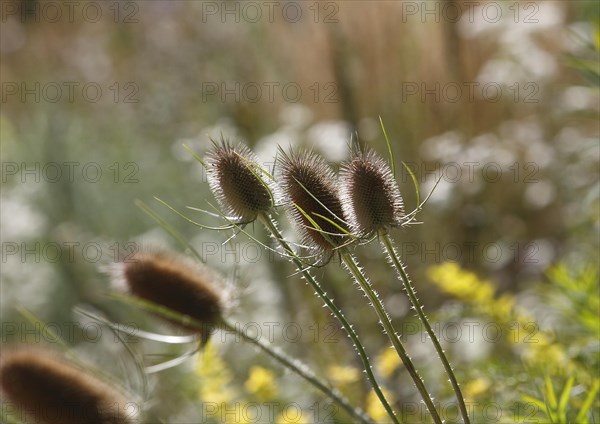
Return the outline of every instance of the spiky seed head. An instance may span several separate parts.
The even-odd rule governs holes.
[[[340,172],[340,182],[345,213],[349,220],[353,230],[361,235],[366,236],[388,227],[400,226],[404,212],[402,196],[391,170],[386,161],[379,156],[373,151],[369,151],[357,153],[347,162],[343,163]]]
[[[174,323],[180,326],[200,332],[205,339],[210,332],[211,328],[220,321],[224,309],[222,296],[213,285],[216,277],[212,271],[169,253],[161,252],[152,252],[147,250],[137,252],[125,262],[121,263],[120,277],[131,294],[145,300],[167,308],[177,313],[188,316],[203,325],[201,329],[193,325],[187,326],[178,321]]]
[[[75,367],[56,355],[40,349],[20,347],[4,350],[0,359],[0,386],[4,394],[20,409],[32,413],[37,423],[58,424],[125,424],[130,422],[128,411],[130,405],[117,390],[83,370]]]
[[[219,143],[215,142],[212,150],[207,157],[208,175],[208,180],[210,188],[221,205],[227,213],[233,215],[242,222],[249,222],[254,220],[260,212],[265,212],[273,208],[273,184],[264,174],[257,164],[257,158],[245,145],[239,144],[233,145],[224,139]]]
[[[324,252],[328,252],[344,243],[346,237],[341,229],[347,229],[334,173],[330,167],[322,157],[312,152],[305,151],[299,152],[292,151],[288,154],[281,152],[279,158],[282,188],[286,199],[290,204],[289,209],[294,220],[303,236],[303,242],[319,249]],[[305,214],[309,216],[317,225],[315,226]]]

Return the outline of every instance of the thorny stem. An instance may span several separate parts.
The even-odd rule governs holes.
[[[329,396],[339,404],[352,416],[364,424],[372,424],[373,422],[361,409],[353,407],[345,397],[336,389],[323,382],[307,367],[299,361],[289,357],[282,351],[263,341],[254,338],[222,319],[221,323],[222,327],[239,335],[247,341],[258,347],[267,354],[292,370]],[[390,406],[384,396],[374,376],[367,356],[355,332],[345,319],[341,312],[333,303],[306,269],[303,274],[334,314],[340,321],[352,339],[360,355],[372,386],[378,397],[395,424],[399,424]],[[270,216],[260,214],[260,219],[271,234],[292,257],[299,270],[304,269],[301,259],[295,256],[294,252],[279,232],[275,223]],[[199,260],[203,262],[202,258],[177,231],[168,227],[165,221],[159,221],[160,225],[164,227],[186,248],[190,248]],[[155,219],[159,218],[148,208],[143,209]],[[201,323],[197,323],[202,331],[207,330]],[[158,313],[165,312],[161,307]]]
[[[383,304],[373,289],[369,281],[362,272],[360,267],[353,255],[346,249],[342,249],[340,253],[342,260],[351,274],[357,282],[370,301],[384,329],[408,372],[413,380],[431,415],[435,423],[442,424],[442,421],[433,403],[432,399],[407,352],[401,342],[399,337],[394,328]]]
[[[373,424],[373,422],[360,408],[355,408],[343,394],[338,390],[319,378],[309,367],[298,360],[291,357],[279,348],[264,341],[261,338],[253,337],[237,326],[223,319],[221,326],[225,330],[240,336],[243,340],[252,344],[260,349],[265,353],[282,364],[285,367],[291,370],[338,403],[348,414],[359,422],[365,424]]]
[[[298,360],[288,355],[281,349],[259,338],[253,337],[239,327],[222,317],[215,326],[210,325],[208,329],[218,328],[232,333],[255,346],[290,370],[298,375],[330,397],[359,422],[363,424],[375,424],[360,408],[355,408],[340,391],[330,386],[327,382],[320,379],[309,367]],[[200,334],[207,331],[207,325],[194,319],[188,319],[184,316],[149,302],[141,301],[136,299],[132,302],[139,302],[139,305],[147,308],[161,315],[174,317],[178,315],[179,319],[186,320],[186,324],[196,329]],[[183,362],[188,358],[202,349],[203,344],[199,343],[194,349],[174,359],[146,368],[146,372],[155,373],[170,368]],[[136,336],[149,340],[180,344],[192,342],[197,340],[185,341],[182,337],[174,336],[165,336],[143,331],[139,334],[135,332]],[[94,315],[81,309],[77,309],[78,313],[107,325],[118,334],[122,332],[131,335],[131,330],[124,328],[105,319]],[[165,341],[175,338],[183,339],[178,341]]]
[[[412,304],[425,328],[432,342],[445,369],[455,393],[464,423],[469,424],[470,421],[465,403],[458,381],[439,341],[427,319],[422,307],[420,304],[410,280],[388,234],[381,232],[380,237],[381,242],[387,252],[393,266],[401,279]]]
[[[298,270],[300,270],[305,278],[332,313],[340,323],[351,339],[358,354],[361,360],[369,381],[375,393],[394,424],[399,424],[398,419],[386,398],[374,375],[368,356],[357,334],[347,320],[340,309],[336,306],[332,299],[328,296],[316,279],[310,274],[300,259],[296,257],[295,253],[279,231],[272,217],[267,214],[260,214],[259,219],[263,224],[271,235],[291,257]]]

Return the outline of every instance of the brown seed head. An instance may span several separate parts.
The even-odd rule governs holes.
[[[18,409],[32,414],[38,423],[57,424],[125,424],[130,422],[128,411],[132,404],[125,401],[117,391],[98,379],[88,374],[83,370],[67,364],[65,360],[39,349],[20,348],[16,349],[5,349],[0,360],[0,387],[8,399],[13,402]]]
[[[343,164],[340,173],[340,182],[342,189],[342,197],[345,211],[355,232],[367,236],[387,227],[399,226],[404,213],[403,202],[400,191],[388,164],[372,150],[356,154],[350,161]]]
[[[211,271],[191,264],[170,254],[140,251],[127,261],[122,263],[122,277],[129,291],[137,297],[167,308],[182,315],[186,315],[208,327],[203,331],[208,331],[211,327],[219,322],[223,311],[223,305],[221,297],[212,284],[215,278]],[[196,331],[202,331],[195,327],[189,326]],[[185,327],[178,321],[176,324]]]
[[[279,157],[279,162],[281,166],[281,179],[284,193],[291,205],[290,210],[293,219],[297,224],[304,237],[304,243],[310,244],[325,252],[331,251],[335,247],[344,243],[345,237],[339,227],[346,229],[343,210],[337,187],[334,173],[322,157],[312,152],[293,152],[289,154],[282,153]],[[316,227],[302,212],[303,210],[317,225]],[[326,216],[328,220],[321,217]]]
[[[243,222],[249,222],[255,220],[258,213],[268,211],[273,207],[272,184],[263,174],[257,165],[257,158],[247,147],[241,144],[233,145],[223,139],[220,143],[214,143],[213,149],[207,158],[209,186],[226,213],[231,214]]]

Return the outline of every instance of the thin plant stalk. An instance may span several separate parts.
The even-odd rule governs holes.
[[[298,361],[287,356],[280,350],[260,340],[253,338],[222,319],[221,326],[240,335],[245,340],[257,346],[264,352],[284,365],[302,377],[329,396],[354,417],[364,424],[371,424],[372,422],[363,411],[352,406],[349,402],[338,390],[319,380],[314,373]],[[363,361],[370,382],[382,403],[395,424],[399,423],[378,384],[373,373],[367,356],[358,337],[341,312],[327,296],[320,286],[307,271],[303,271],[304,276],[312,283],[313,287],[322,297],[330,308],[342,323],[344,327],[352,339]],[[186,248],[190,249],[201,262],[202,258],[198,253],[179,232],[163,220],[159,220],[156,214],[147,206],[142,209],[153,218],[167,231]],[[293,251],[282,237],[271,217],[258,216],[264,218],[263,222],[269,231],[273,230],[272,234],[289,253],[293,255]],[[159,306],[144,301],[131,299],[124,297],[122,299],[173,318],[173,313]],[[294,258],[298,267],[302,270],[302,261],[298,258]],[[203,329],[202,323],[197,324]]]
[[[400,278],[409,297],[413,307],[416,311],[430,338],[446,371],[456,396],[459,408],[465,424],[469,424],[470,420],[461,390],[451,365],[448,360],[442,347],[428,320],[418,299],[415,291],[400,259],[388,234],[382,231],[379,235],[382,244],[387,253],[392,265],[396,270]]]
[[[289,369],[307,381],[312,385],[331,398],[345,410],[348,414],[359,422],[365,424],[373,424],[373,421],[360,409],[353,406],[343,395],[340,391],[319,378],[313,371],[300,361],[287,355],[284,351],[259,338],[253,337],[237,326],[223,319],[221,324],[221,328],[227,331],[240,336],[245,341],[255,346],[271,357],[279,362],[285,367]]]
[[[290,356],[277,347],[260,339],[253,337],[221,316],[215,327],[235,334],[245,341],[255,346],[285,367],[299,376],[331,398],[353,417],[363,424],[373,424],[372,420],[359,408],[355,408],[343,394],[318,377],[310,368],[298,360]],[[149,301],[135,298],[136,297],[111,294],[110,297],[119,300],[177,322],[185,322],[187,326],[205,331],[206,325],[196,320]],[[153,373],[159,372],[180,364],[201,350],[203,345],[199,342],[196,347],[171,360],[146,368],[146,372]],[[134,335],[141,338],[165,343],[182,344],[193,342],[195,340],[186,340],[182,337],[178,340],[171,340],[171,336],[164,336],[143,331]],[[130,334],[130,330],[81,310],[78,311],[84,315],[108,325],[116,331]]]
[[[405,367],[413,380],[435,423],[442,424],[442,421],[436,409],[431,397],[407,352],[393,326],[383,304],[369,282],[367,278],[363,273],[355,257],[345,248],[340,250],[340,254],[342,261],[368,298],[393,346],[397,352]]]
[[[269,233],[292,258],[293,262],[306,280],[340,323],[351,339],[358,354],[361,360],[369,381],[375,393],[394,424],[399,424],[398,418],[386,398],[374,374],[367,354],[357,334],[345,317],[340,309],[336,306],[334,302],[326,293],[316,279],[312,276],[303,263],[300,258],[296,257],[294,252],[288,243],[279,231],[275,222],[272,217],[266,214],[261,214],[257,217],[263,224]]]

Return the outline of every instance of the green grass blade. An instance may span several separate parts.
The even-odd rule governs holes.
[[[555,390],[553,386],[552,382],[549,376],[545,376],[545,387],[546,401],[550,408],[555,411],[558,407],[558,403]]]
[[[415,190],[416,197],[417,199],[417,203],[418,207],[421,207],[420,198],[420,190],[419,186],[418,181],[414,173],[407,164],[403,161],[401,163],[407,171],[411,177]]]
[[[43,321],[25,307],[20,305],[16,307],[17,312],[20,314],[36,328],[43,338],[50,341],[57,342],[63,349],[67,350],[70,348],[64,340]]]
[[[229,229],[234,227],[217,227],[207,226],[199,223],[184,215],[173,207],[164,201],[159,198],[155,197],[154,198],[154,199],[175,213],[188,222],[202,229],[215,230],[219,231]]]
[[[381,116],[379,116],[380,125],[387,145],[390,162],[391,172],[392,170],[392,174],[395,178],[395,163],[392,150],[391,144],[390,142],[382,120]]]
[[[133,296],[121,293],[109,292],[106,293],[106,297],[129,305],[154,314],[166,319],[187,327],[192,327],[205,332],[207,325],[189,316],[149,301]]]
[[[587,414],[596,399],[596,396],[600,388],[600,380],[596,379],[593,384],[593,385],[588,394],[575,420],[576,423],[587,423],[589,422],[586,417]]]
[[[546,410],[546,403],[541,400],[528,395],[525,395],[521,397],[523,402],[531,404],[537,407],[539,410],[544,411]]]
[[[314,213],[314,215],[323,219],[329,223],[334,226],[339,230],[340,230],[341,234],[332,234],[333,235],[342,235],[342,234],[353,238],[359,238],[346,229],[345,229],[335,222],[329,218],[325,216],[318,213]]]
[[[200,163],[206,170],[207,168],[207,166],[203,159],[198,156],[191,148],[184,144],[183,143],[183,147]]]
[[[140,200],[136,198],[135,205],[139,208],[154,220],[169,234],[176,240],[177,240],[184,249],[189,249],[192,253],[200,262],[205,263],[205,261],[197,250],[192,246],[189,243],[176,229],[169,224],[157,214],[148,206]]]
[[[571,392],[574,382],[574,378],[572,375],[568,380],[564,387],[559,399],[558,406],[558,413],[561,421],[567,422],[567,408],[570,397]]]

